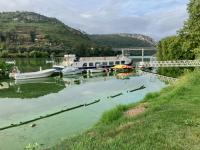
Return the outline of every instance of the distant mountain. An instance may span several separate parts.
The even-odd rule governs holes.
[[[150,47],[155,45],[155,42],[151,37],[140,34],[127,34],[124,33],[120,34],[98,34],[90,35],[88,36],[92,39],[91,40],[100,45],[109,46],[116,48],[129,47]]]
[[[112,51],[112,48],[125,47],[142,47],[151,46],[155,44],[152,38],[143,35],[137,34],[119,34],[97,35],[89,35],[79,30],[71,28],[55,18],[48,17],[32,12],[2,12],[0,15],[0,57],[41,57],[46,56],[52,53],[55,53],[62,56],[65,53],[73,53],[79,56],[102,56],[115,55],[115,52]]]
[[[72,28],[66,25],[57,19],[44,16],[36,13],[30,12],[4,12],[0,14],[0,50],[6,49],[16,51],[20,50],[21,51],[41,50],[54,51],[62,51],[74,48],[75,49],[83,43],[89,47],[94,44],[86,34],[78,30]]]

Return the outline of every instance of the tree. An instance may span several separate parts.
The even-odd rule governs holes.
[[[162,61],[173,60],[181,60],[190,59],[190,56],[186,55],[189,53],[183,49],[182,44],[183,44],[179,36],[169,36],[171,37],[167,37],[159,41],[159,43],[157,45],[157,50],[158,48],[157,55],[158,60]],[[159,68],[158,70],[159,74],[162,74],[168,76],[176,77],[182,74],[182,72],[183,74],[185,69],[181,68]]]
[[[188,10],[189,16],[188,20],[184,23],[184,25],[182,29],[178,31],[178,35],[179,35],[181,40],[182,40],[183,45],[182,46],[183,50],[187,53],[187,57],[190,59],[194,58],[195,55],[193,50],[197,48],[200,48],[200,0],[190,0],[187,10]]]
[[[35,43],[33,42],[35,42],[36,35],[35,31],[30,31],[31,42]]]
[[[158,60],[162,61],[167,60],[172,60],[185,59],[184,51],[182,51],[182,47],[181,44],[182,44],[178,36],[169,36],[171,37],[167,37],[159,41],[157,45],[157,50],[158,48],[157,54]]]

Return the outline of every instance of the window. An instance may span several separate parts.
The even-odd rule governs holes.
[[[107,62],[103,62],[103,66],[107,66]]]
[[[100,62],[96,62],[95,65],[96,67],[100,67],[101,65],[101,63]]]
[[[93,65],[93,63],[89,63],[89,66],[92,67]]]
[[[125,64],[125,61],[121,61],[121,64]]]
[[[87,67],[87,63],[85,63],[84,62],[83,67]]]
[[[114,64],[114,62],[109,62],[109,66],[113,66]]]
[[[115,64],[118,65],[120,64],[120,61],[116,61]]]

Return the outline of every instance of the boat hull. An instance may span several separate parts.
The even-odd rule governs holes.
[[[10,75],[16,80],[20,80],[33,79],[42,78],[51,76],[56,70],[54,69],[48,69],[40,71],[36,72],[24,73],[17,73],[13,75]]]
[[[79,74],[83,73],[81,72],[83,71],[77,68],[69,67],[67,67],[63,69],[62,72],[63,75],[68,75]]]

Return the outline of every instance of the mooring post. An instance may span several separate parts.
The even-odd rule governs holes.
[[[142,47],[142,62],[144,62],[144,49]]]
[[[124,50],[122,48],[122,56],[124,56]]]

